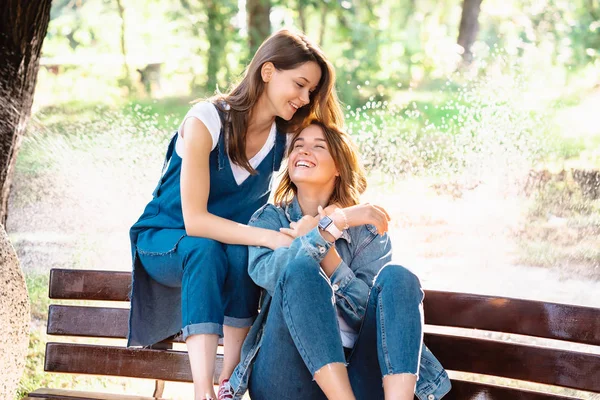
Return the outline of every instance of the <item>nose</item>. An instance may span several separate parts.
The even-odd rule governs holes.
[[[301,94],[300,98],[303,104],[301,105],[303,106],[309,103],[310,101],[310,92],[307,90],[303,90]]]

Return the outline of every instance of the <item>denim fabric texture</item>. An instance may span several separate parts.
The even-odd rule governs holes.
[[[128,342],[128,346],[148,346],[183,331],[184,336],[197,333],[221,333],[223,324],[235,326],[248,326],[255,317],[258,299],[256,290],[247,276],[247,247],[224,245],[210,240],[186,236],[181,206],[180,175],[182,160],[174,150],[177,132],[169,144],[163,168],[163,173],[150,201],[139,220],[130,228],[130,235],[133,266],[133,277]],[[271,188],[272,174],[279,169],[285,150],[286,135],[278,132],[274,147],[257,168],[258,174],[252,175],[239,185],[235,182],[226,150],[226,136],[222,128],[218,144],[210,153],[210,191],[207,207],[210,213],[241,223],[247,223],[253,212],[267,202]],[[226,115],[219,111],[223,122]]]
[[[403,267],[391,264],[391,245],[387,235],[379,236],[372,225],[349,228],[335,244],[342,261],[330,279],[326,277],[319,265],[331,245],[320,234],[317,228],[293,242],[290,247],[275,250],[259,247],[249,247],[249,273],[253,280],[264,289],[261,311],[243,345],[241,361],[230,380],[237,400],[241,398],[249,386],[252,399],[318,399],[325,398],[312,378],[315,371],[329,362],[346,362],[353,388],[358,399],[383,399],[382,376],[404,372],[418,374],[416,394],[420,400],[442,398],[450,389],[449,378],[440,363],[422,343],[423,312],[422,307],[423,292],[416,276]],[[256,212],[250,221],[250,225],[276,230],[300,219],[303,214],[296,198],[285,208],[266,205]],[[341,343],[334,303],[348,324],[359,332],[357,342],[346,358]]]

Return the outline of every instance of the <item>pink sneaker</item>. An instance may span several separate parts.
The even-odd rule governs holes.
[[[232,400],[234,394],[228,379],[224,379],[221,383],[219,387],[218,398],[218,400]]]

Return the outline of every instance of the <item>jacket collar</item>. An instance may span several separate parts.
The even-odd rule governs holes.
[[[303,214],[297,198],[298,197],[294,196],[291,202],[287,204],[282,207],[287,218],[289,223],[299,221],[303,216]],[[345,239],[349,243],[351,243],[351,237],[347,229],[342,232],[341,239]]]

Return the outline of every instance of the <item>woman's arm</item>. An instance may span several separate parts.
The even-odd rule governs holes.
[[[250,246],[249,251],[249,274],[257,285],[266,289],[271,296],[279,279],[287,266],[292,260],[303,257],[311,257],[315,262],[315,269],[324,258],[332,244],[323,238],[316,227],[307,233],[294,239],[289,247],[283,247],[273,250],[268,248]],[[285,228],[281,215],[274,205],[268,204],[256,211],[249,224],[253,227],[277,231],[281,228]]]
[[[199,120],[195,118],[188,118],[184,125],[185,134],[184,139],[185,147],[181,170],[181,201],[185,228],[188,235],[209,238],[223,243],[259,246],[266,246],[272,248],[290,245],[291,239],[287,235],[274,231],[252,227],[222,218],[208,212],[207,206],[210,189],[210,178],[209,159],[212,146],[212,138],[206,126]]]

